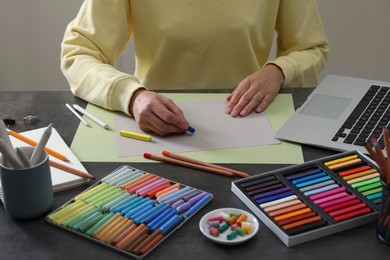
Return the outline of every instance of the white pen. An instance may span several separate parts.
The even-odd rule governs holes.
[[[97,124],[104,128],[108,130],[109,129],[109,125],[103,122],[88,112],[87,111],[76,104],[73,104],[73,106],[76,110],[80,112],[89,118]]]
[[[9,149],[9,147],[7,146],[2,138],[0,138],[0,151],[3,157],[3,160],[4,166],[6,162],[7,164],[7,166],[11,168],[17,169],[21,169],[23,168],[23,164],[20,161],[16,153],[13,148]]]
[[[46,145],[50,137],[52,130],[52,123],[50,123],[43,133],[43,134],[40,140],[34,150],[32,155],[31,156],[30,161],[32,165],[36,165],[39,161],[39,160],[43,153]]]
[[[4,146],[5,145],[8,147],[6,148],[10,150],[12,149],[13,151],[13,147],[11,141],[9,137],[9,134],[7,129],[4,123],[4,122],[1,121],[0,124],[0,138],[2,138],[4,142]]]
[[[90,124],[81,117],[69,104],[66,104],[66,106],[79,120],[88,127],[90,127]]]
[[[32,165],[28,157],[21,149],[17,147],[16,150],[16,152],[24,167],[25,168],[30,168]]]

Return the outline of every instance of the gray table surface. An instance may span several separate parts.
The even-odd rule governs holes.
[[[246,206],[230,191],[232,179],[167,164],[145,163],[127,163],[127,165],[157,174],[168,179],[210,192],[214,197],[211,203],[206,206],[177,231],[147,255],[146,259],[299,259],[388,259],[390,252],[390,247],[379,241],[376,235],[376,223],[368,224],[289,248],[284,245],[264,224],[260,222],[260,230],[254,238],[243,244],[236,246],[225,246],[213,243],[201,234],[198,226],[200,218],[206,213],[217,208],[232,207],[248,210]],[[24,221],[14,219],[7,215],[4,208],[0,203],[0,259],[127,259],[127,256],[57,228],[47,223],[43,217],[32,220]],[[75,97],[68,91],[0,91],[0,117],[7,115],[15,119],[16,123],[11,129],[20,132],[47,126],[51,121],[69,146],[70,146],[80,121],[65,108],[65,103],[76,103],[84,107],[86,103],[82,100]],[[247,172],[253,175],[284,167],[289,165],[263,164],[224,164],[224,166]],[[96,176],[98,180],[125,163],[107,163],[83,162],[89,172]],[[57,208],[87,188],[89,186],[82,186],[55,193],[53,210]],[[303,145],[304,161],[312,160],[337,153],[333,151]],[[301,105],[312,89],[289,89],[281,91],[293,94],[295,106]],[[38,115],[38,121],[32,125],[23,125],[22,118],[29,115]]]

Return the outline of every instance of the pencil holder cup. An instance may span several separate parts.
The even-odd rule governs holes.
[[[53,201],[53,192],[48,153],[44,152],[36,165],[23,169],[14,169],[7,166],[2,155],[0,158],[0,175],[1,185],[3,192],[3,200],[4,206],[8,214],[17,219],[30,219],[38,217],[44,214],[51,208]],[[25,155],[30,158],[34,150],[34,147],[19,147]]]
[[[383,181],[382,182],[382,197],[379,214],[377,230],[377,234],[380,240],[381,240],[387,244],[390,245],[390,186],[388,185]]]

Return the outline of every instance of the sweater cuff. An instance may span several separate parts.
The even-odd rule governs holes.
[[[130,116],[132,116],[129,112],[128,108],[130,103],[131,98],[134,92],[142,88],[147,90],[147,88],[138,82],[134,80],[126,78],[119,81],[116,85],[111,96],[112,98],[111,102],[113,110],[118,111],[120,111]]]
[[[283,73],[285,78],[284,80],[283,87],[295,87],[296,83],[296,76],[297,74],[296,69],[294,63],[290,60],[286,58],[282,57],[280,57],[273,61],[268,61],[264,66],[268,65],[269,64],[273,64],[277,66],[281,69]]]

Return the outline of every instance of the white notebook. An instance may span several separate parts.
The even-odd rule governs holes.
[[[72,151],[67,145],[60,135],[57,130],[53,126],[51,135],[46,146],[47,147],[61,154],[62,154],[70,160],[70,162],[65,162],[50,155],[50,160],[58,162],[68,166],[82,171],[87,172],[86,170],[79,160]],[[51,172],[53,188],[53,191],[57,191],[73,187],[90,182],[90,179],[83,178],[60,169],[51,166]],[[26,137],[39,143],[39,141],[46,127],[19,133]],[[20,140],[10,136],[11,141],[14,147],[28,146],[30,145]],[[2,195],[1,182],[0,185],[0,198],[2,201]]]

